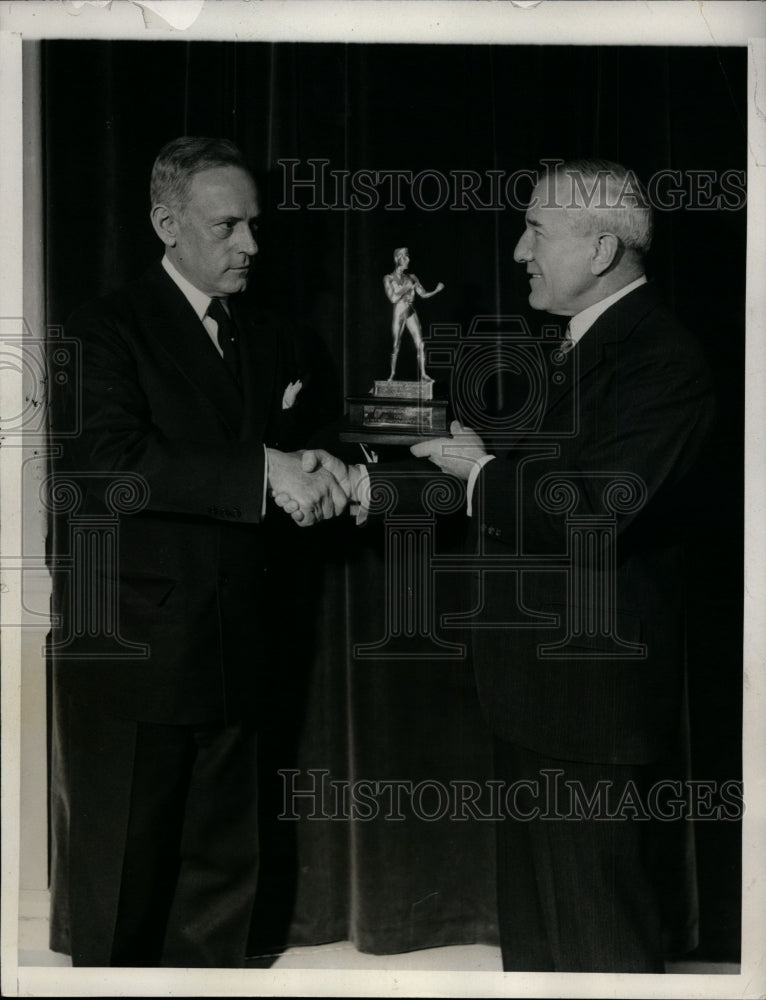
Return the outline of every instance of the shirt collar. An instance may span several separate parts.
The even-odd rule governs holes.
[[[607,309],[621,298],[647,282],[647,276],[643,275],[614,293],[588,307],[572,317],[569,322],[569,330],[571,338],[576,344],[595,322]]]
[[[212,298],[192,284],[182,275],[166,255],[162,259],[162,264],[167,273],[176,284],[187,299],[200,320],[204,320]]]

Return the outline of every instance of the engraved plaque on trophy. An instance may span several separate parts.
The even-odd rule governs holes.
[[[365,396],[347,396],[349,409],[347,426],[341,433],[342,440],[375,444],[394,444],[409,445],[424,439],[448,435],[448,402],[446,395],[436,383],[404,382],[390,382],[376,383],[375,391]],[[379,394],[377,390],[380,384],[388,390]]]
[[[344,441],[409,445],[427,438],[444,436],[448,431],[447,397],[445,391],[425,371],[425,350],[420,322],[413,305],[416,295],[427,300],[445,287],[441,282],[428,293],[414,274],[408,273],[410,255],[406,247],[394,251],[395,270],[383,278],[385,293],[393,306],[392,328],[393,342],[390,373],[388,380],[375,380],[373,390],[366,396],[348,396],[348,421],[340,436]],[[395,380],[395,373],[402,337],[405,330],[410,334],[417,353],[419,380]]]

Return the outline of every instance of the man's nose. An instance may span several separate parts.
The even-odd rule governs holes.
[[[528,235],[525,231],[521,236],[516,245],[513,256],[515,262],[522,263],[529,261],[531,258],[531,247]]]
[[[253,256],[257,254],[258,248],[254,235],[248,226],[244,226],[239,233],[238,247],[239,251],[249,256]]]

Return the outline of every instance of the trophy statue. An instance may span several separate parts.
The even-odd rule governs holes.
[[[441,436],[447,432],[447,396],[434,389],[436,384],[425,370],[425,351],[421,325],[413,304],[416,295],[424,299],[434,296],[445,287],[441,281],[430,293],[425,290],[416,276],[408,272],[410,257],[406,246],[394,250],[395,270],[383,278],[385,293],[393,305],[392,328],[393,343],[389,378],[384,381],[375,380],[372,392],[366,396],[349,397],[349,424],[341,436],[343,440],[349,441],[408,445],[427,438]],[[419,381],[394,380],[402,337],[405,327],[411,335],[417,354]]]

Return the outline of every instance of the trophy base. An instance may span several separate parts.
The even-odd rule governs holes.
[[[435,382],[375,382],[375,392],[364,396],[347,396],[348,410],[348,419],[340,436],[342,441],[377,444],[409,445],[448,434],[448,399]]]
[[[384,445],[395,445],[408,447],[419,442],[445,436],[446,432],[432,433],[420,433],[408,430],[393,429],[367,429],[359,427],[348,426],[339,432],[339,437],[341,441],[349,443],[375,444]]]
[[[434,382],[420,381],[383,381],[375,380],[373,394],[377,398],[401,398],[425,400],[434,400]]]

